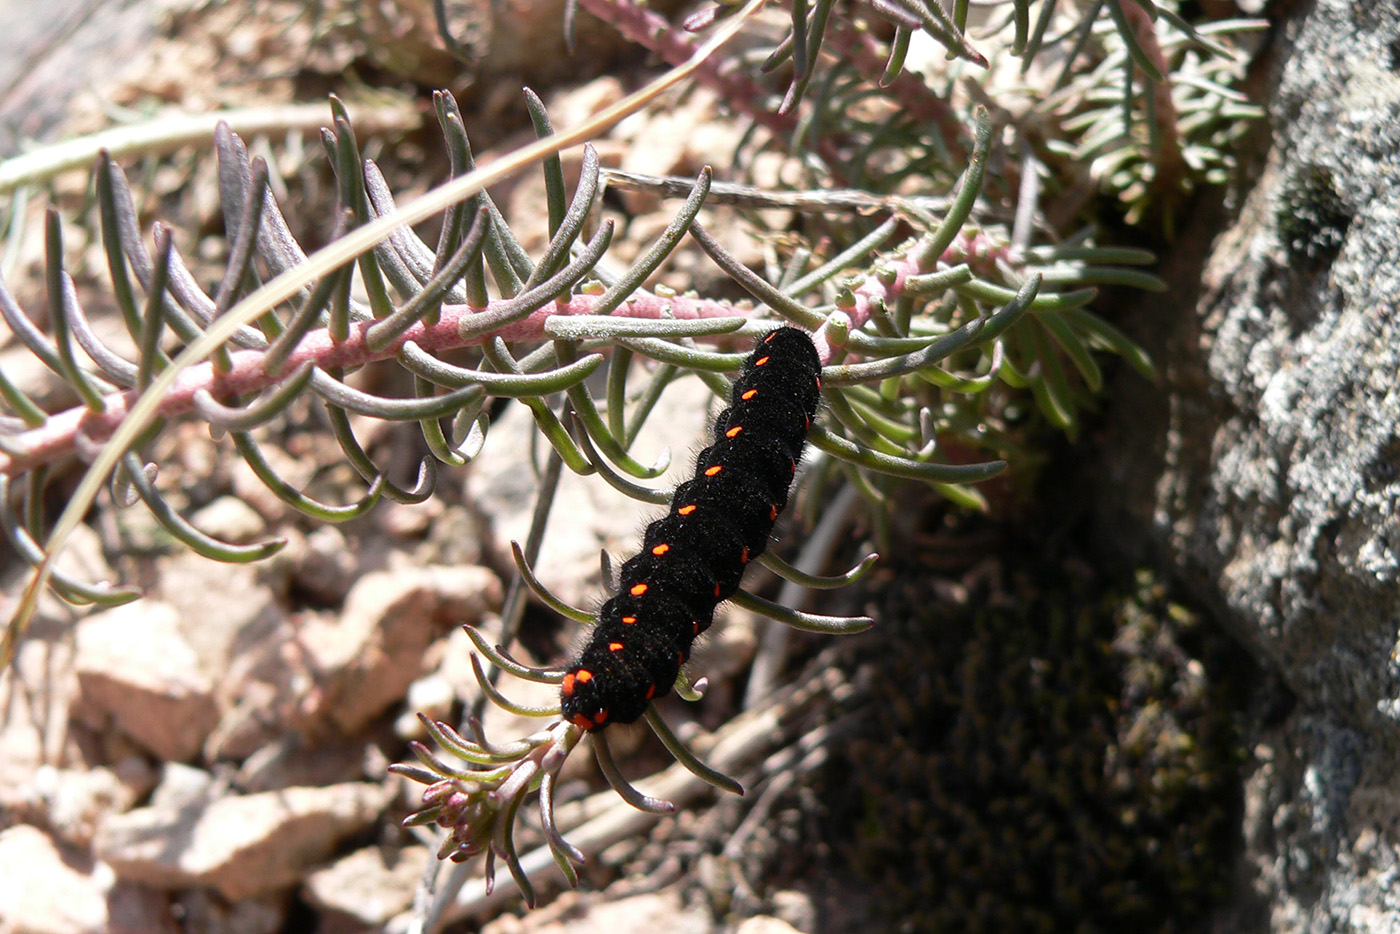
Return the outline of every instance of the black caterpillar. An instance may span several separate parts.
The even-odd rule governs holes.
[[[629,723],[641,717],[653,697],[671,689],[696,637],[710,626],[715,607],[736,592],[746,564],[765,550],[774,523],[786,503],[798,459],[817,408],[820,392],[820,360],[811,339],[801,330],[785,326],[768,334],[745,362],[734,386],[729,406],[716,419],[713,444],[699,453],[694,478],[677,487],[669,514],[647,526],[641,551],[621,566],[619,594],[604,603],[589,642],[566,672],[560,692],[563,717],[587,732],[614,722]]]

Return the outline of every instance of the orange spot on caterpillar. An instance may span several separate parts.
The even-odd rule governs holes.
[[[596,725],[601,727],[608,719],[608,711],[604,709],[598,712],[594,717],[594,722]]]
[[[572,722],[578,727],[586,731],[593,729],[594,725],[590,719],[586,715],[579,713],[572,718]]]
[[[648,686],[645,696],[647,700],[651,700],[654,696],[656,691],[656,687],[654,684]]]
[[[741,400],[748,401],[758,394],[758,389],[750,389],[741,394]]]
[[[665,555],[670,549],[670,545],[665,543],[656,545],[652,550],[652,553],[657,556]]]
[[[691,505],[687,505],[677,510],[678,514],[682,516],[687,516],[694,512],[697,507],[692,504]]]
[[[609,645],[609,650],[613,652],[617,652],[622,651],[624,647],[622,643],[618,642],[610,642]]]
[[[712,477],[720,473],[723,469],[722,465],[716,465],[706,469],[703,474],[707,477]]]
[[[700,631],[699,621],[695,620],[693,623],[693,635],[698,635]]]
[[[718,600],[722,595],[722,590],[720,584],[716,582],[714,589],[714,595]]]
[[[633,616],[624,616],[621,620],[623,624],[627,625],[631,625],[637,623],[637,617]]]
[[[588,669],[582,669],[577,672],[576,677],[577,681],[581,683],[586,683],[592,680],[593,675]]]
[[[743,426],[735,426],[726,431],[726,437],[731,439],[739,435],[743,430]]]
[[[776,521],[777,516],[779,512],[775,504],[770,507],[770,521]]]
[[[740,558],[741,562],[745,564],[749,562],[750,556],[749,550],[747,546],[743,546]]]
[[[572,673],[567,673],[564,678],[561,685],[562,694],[566,697],[571,696],[574,690],[575,684],[575,675]]]
[[[776,329],[769,332],[763,339],[763,343],[768,343],[772,341],[777,333]]]
[[[755,367],[760,367],[766,365],[769,361],[771,357],[765,356],[753,362]]]
[[[794,475],[795,474],[796,466],[796,462],[795,460],[791,462],[791,471]]]
[[[648,591],[649,587],[646,583],[639,583],[630,588],[629,593],[633,596],[641,596]]]

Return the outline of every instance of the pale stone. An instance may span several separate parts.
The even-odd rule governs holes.
[[[79,624],[76,636],[77,651],[75,663],[82,700],[80,714],[100,730],[108,719],[117,729],[162,759],[182,761],[195,755],[218,720],[212,680],[202,667],[198,655],[183,637],[177,612],[173,606],[151,600],[140,600],[93,615]]]
[[[364,575],[353,588],[337,620],[312,619],[303,626],[300,635],[310,669],[322,674],[316,696],[310,699],[310,715],[327,717],[341,732],[352,733],[404,697],[412,681],[423,673],[423,658],[428,647],[451,623],[475,621],[501,601],[501,583],[494,573],[482,567],[453,568],[432,566]]]
[[[8,934],[81,934],[104,931],[108,928],[107,894],[114,880],[110,869],[87,860],[66,858],[52,839],[36,827],[20,824],[0,832],[0,930]]]
[[[378,820],[390,794],[381,786],[365,783],[349,783],[320,788],[294,787],[260,794],[227,797],[185,808],[147,807],[109,818],[100,828],[94,851],[125,880],[162,888],[214,886],[228,899],[256,897],[296,885],[308,868],[326,858],[338,840]]]
[[[430,855],[426,847],[409,847],[401,850],[369,846],[308,875],[304,887],[307,901],[314,907],[343,914],[367,925],[378,927],[411,907],[414,894]]]

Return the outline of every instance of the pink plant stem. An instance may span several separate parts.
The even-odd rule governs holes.
[[[885,261],[880,271],[869,273],[853,291],[854,303],[838,308],[849,320],[848,330],[856,331],[868,323],[877,304],[890,309],[904,293],[906,282],[910,277],[932,271],[921,267],[911,259],[903,258],[896,261]],[[939,265],[953,265],[966,262],[975,267],[994,260],[987,241],[979,234],[972,238],[959,234],[940,258]],[[812,337],[823,365],[831,361],[836,351],[827,334],[828,325],[824,323]]]
[[[670,64],[677,65],[689,60],[699,45],[658,15],[627,0],[580,0],[581,7],[614,27],[627,38],[653,52]],[[791,140],[799,127],[795,114],[779,114],[762,106],[760,102],[770,94],[745,76],[737,73],[732,59],[727,65],[719,64],[712,58],[704,63],[696,73],[697,80],[717,92],[725,105],[739,112],[766,129],[779,141]],[[832,138],[824,138],[817,143],[817,151],[829,166],[839,166],[844,162]]]
[[[1155,25],[1146,9],[1136,3],[1125,0],[1121,5],[1121,9],[1133,32],[1135,41],[1160,74],[1164,76],[1163,80],[1153,82],[1150,91],[1153,95],[1155,116],[1159,146],[1156,161],[1158,175],[1156,181],[1157,189],[1163,191],[1175,191],[1185,171],[1185,164],[1177,131],[1178,113],[1171,95],[1170,77],[1172,70],[1159,42]]]
[[[191,412],[197,392],[207,391],[220,398],[261,392],[308,363],[323,369],[353,368],[393,358],[410,342],[431,354],[480,344],[492,336],[509,341],[543,340],[545,319],[551,316],[590,314],[596,298],[576,295],[567,302],[556,302],[487,336],[459,337],[459,327],[490,308],[477,310],[465,305],[444,305],[436,325],[415,324],[387,348],[372,350],[364,337],[372,322],[357,323],[346,341],[334,342],[326,328],[309,333],[289,356],[280,373],[268,374],[263,350],[232,351],[229,370],[221,373],[206,361],[182,371],[156,411],[165,418]],[[0,453],[0,473],[12,477],[73,454],[92,450],[110,435],[128,415],[139,394],[135,389],[107,395],[101,414],[79,406],[51,416],[41,426],[4,438],[6,450]],[[739,309],[727,302],[640,294],[617,310],[617,316],[651,319],[670,317],[683,320],[752,315],[752,311]],[[908,259],[885,264],[895,275],[888,286],[872,273],[854,291],[855,305],[843,309],[853,330],[869,321],[874,300],[890,306],[898,299],[909,276],[925,272]],[[971,254],[976,246],[959,237],[944,255],[944,261],[961,262]],[[831,360],[834,351],[822,327],[814,337],[823,364]]]
[[[968,128],[945,101],[933,95],[923,81],[905,69],[884,89],[888,95],[908,116],[921,123],[932,123],[950,150],[967,152],[971,148],[965,143],[969,138]],[[835,54],[848,60],[873,83],[879,82],[885,69],[887,50],[882,50],[877,40],[866,29],[855,29],[849,20],[840,17],[828,27],[825,46]]]
[[[182,370],[157,410],[160,416],[177,416],[193,410],[195,394],[204,389],[219,398],[260,392],[307,363],[323,369],[352,368],[395,357],[410,341],[429,353],[482,344],[489,336],[459,337],[459,328],[474,316],[491,310],[461,305],[444,305],[436,325],[415,324],[387,348],[372,351],[365,338],[372,321],[353,326],[347,341],[335,342],[326,329],[311,332],[298,344],[279,373],[270,375],[264,366],[265,352],[257,350],[232,351],[229,370],[220,373],[207,361]],[[51,416],[40,426],[4,438],[5,450],[0,451],[0,474],[13,477],[71,454],[90,450],[111,435],[131,410],[140,392],[130,390],[105,396],[100,414],[79,406]],[[684,320],[753,314],[716,300],[669,298],[640,294],[617,311],[620,316],[656,319],[668,316]],[[542,340],[544,320],[552,315],[589,314],[596,300],[593,296],[575,296],[565,303],[555,302],[489,335],[511,341]]]
[[[689,60],[699,45],[661,16],[625,0],[580,0],[581,7],[615,28],[626,38],[658,55],[670,65],[679,65]],[[726,105],[741,111],[781,139],[789,138],[796,130],[796,119],[791,116],[780,116],[760,107],[757,102],[768,94],[743,76],[735,73],[735,68],[723,68],[714,57],[704,62],[696,73],[697,79],[718,93]]]

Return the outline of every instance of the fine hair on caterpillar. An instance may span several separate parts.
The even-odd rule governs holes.
[[[765,551],[773,526],[784,507],[820,397],[820,360],[810,337],[798,328],[781,327],[762,338],[744,364],[734,384],[729,405],[715,420],[713,443],[698,454],[694,476],[676,489],[669,514],[647,525],[639,552],[621,565],[618,593],[603,604],[587,644],[565,671],[560,688],[563,719],[586,731],[597,731],[612,723],[630,723],[641,717],[653,699],[671,689],[696,637],[710,626],[716,606],[736,592],[747,564]]]

